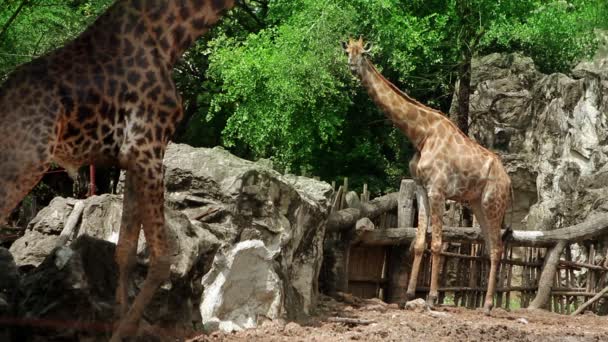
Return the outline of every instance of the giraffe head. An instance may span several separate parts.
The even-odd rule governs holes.
[[[369,42],[364,44],[363,40],[361,37],[357,40],[352,39],[354,38],[349,38],[349,43],[342,42],[342,46],[344,50],[348,56],[348,63],[350,68],[352,72],[358,72],[363,65],[364,57],[371,49],[371,45]]]

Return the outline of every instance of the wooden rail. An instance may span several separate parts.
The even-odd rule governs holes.
[[[570,243],[583,241],[592,239],[608,233],[608,214],[601,214],[590,218],[579,224],[550,231],[513,231],[511,237],[508,241],[512,246],[525,247],[552,247],[560,241]],[[412,227],[400,227],[398,228],[393,228],[363,232],[360,237],[360,242],[371,245],[397,245],[411,242],[415,238],[416,228]],[[464,227],[443,227],[443,240],[447,242],[484,242],[479,228]]]
[[[509,308],[510,292],[514,291],[521,292],[521,307],[546,308],[549,300],[553,299],[553,310],[564,313],[577,305],[577,297],[595,297],[594,289],[605,286],[607,281],[608,263],[597,265],[593,263],[572,261],[569,244],[589,241],[608,234],[608,214],[597,214],[578,224],[549,231],[511,231],[499,275],[497,306],[502,306],[503,294],[507,293],[505,307]],[[327,232],[334,235],[338,232],[342,240],[336,255],[344,263],[335,270],[348,271],[350,245],[386,248],[386,273],[380,281],[368,281],[383,285],[388,302],[401,302],[408,277],[410,259],[408,247],[416,236],[415,217],[418,213],[414,206],[415,183],[410,180],[403,180],[400,192],[388,194],[369,201],[369,194],[361,197],[366,199],[355,208],[334,208],[327,221]],[[464,286],[440,286],[440,293],[453,292],[455,303],[472,307],[481,305],[489,258],[483,254],[483,238],[479,228],[451,226],[446,224],[443,229],[443,242],[460,242],[459,253],[443,250],[442,266],[448,259],[457,260],[457,282]],[[424,264],[417,290],[425,293],[428,289],[423,284],[428,282],[429,257]],[[379,218],[397,214],[395,228],[377,228]],[[522,285],[511,286],[512,266],[522,267]],[[578,282],[573,272],[579,269],[588,269],[585,287],[577,287]],[[526,247],[525,254],[518,259],[513,259],[513,247]],[[338,288],[345,292],[348,287],[348,276],[342,277],[338,275],[337,279],[345,278]],[[594,251],[592,243],[588,260],[594,260]],[[343,204],[344,192],[335,201]],[[566,260],[560,258],[566,250]],[[352,278],[353,282],[363,281]],[[347,189],[346,181],[342,189]]]

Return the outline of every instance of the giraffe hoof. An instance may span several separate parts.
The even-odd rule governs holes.
[[[429,295],[427,301],[426,300],[427,307],[428,309],[432,309],[434,308],[437,301],[437,298],[438,297]]]
[[[488,304],[484,305],[484,307],[483,312],[485,316],[489,316],[491,315],[491,311],[493,307],[493,305],[491,304]]]

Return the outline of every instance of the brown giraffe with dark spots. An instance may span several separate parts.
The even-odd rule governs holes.
[[[410,97],[384,78],[366,57],[368,50],[364,45],[362,39],[356,40],[350,39],[349,44],[343,43],[351,70],[358,75],[373,100],[386,114],[393,123],[406,135],[416,148],[417,153],[410,163],[410,173],[416,180],[419,186],[417,193],[418,203],[426,207],[427,215],[420,215],[416,239],[414,243],[414,260],[407,290],[407,299],[414,299],[421,258],[425,248],[426,234],[429,222],[432,228],[431,250],[432,254],[432,267],[430,291],[427,302],[430,306],[434,305],[438,296],[439,264],[442,241],[442,220],[446,199],[469,203],[481,227],[483,235],[490,252],[491,266],[484,306],[487,315],[491,311],[496,285],[496,275],[503,248],[501,236],[501,228],[506,209],[510,202],[511,181],[498,156],[473,141],[463,133],[441,112],[427,107]]]
[[[117,315],[120,319],[111,341],[118,341],[135,330],[146,306],[161,283],[168,278],[171,263],[164,223],[163,157],[167,143],[183,115],[181,101],[172,78],[172,70],[177,60],[192,43],[218,21],[223,11],[233,7],[235,0],[118,0],[81,35],[61,48],[20,67],[10,75],[0,90],[0,221],[4,221],[10,212],[40,179],[52,161],[74,174],[82,164],[115,165],[127,170],[122,223],[115,258],[120,268],[117,295]],[[134,265],[139,230],[143,227],[150,254],[150,265],[147,277],[132,305],[128,306],[127,281]]]

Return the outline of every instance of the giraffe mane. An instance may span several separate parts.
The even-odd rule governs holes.
[[[382,75],[376,68],[373,63],[364,56],[364,60],[374,73],[384,81],[393,90],[398,94],[404,99],[409,102],[413,104],[421,107],[429,111],[444,115],[441,111],[430,107],[416,100],[400,89]]]

